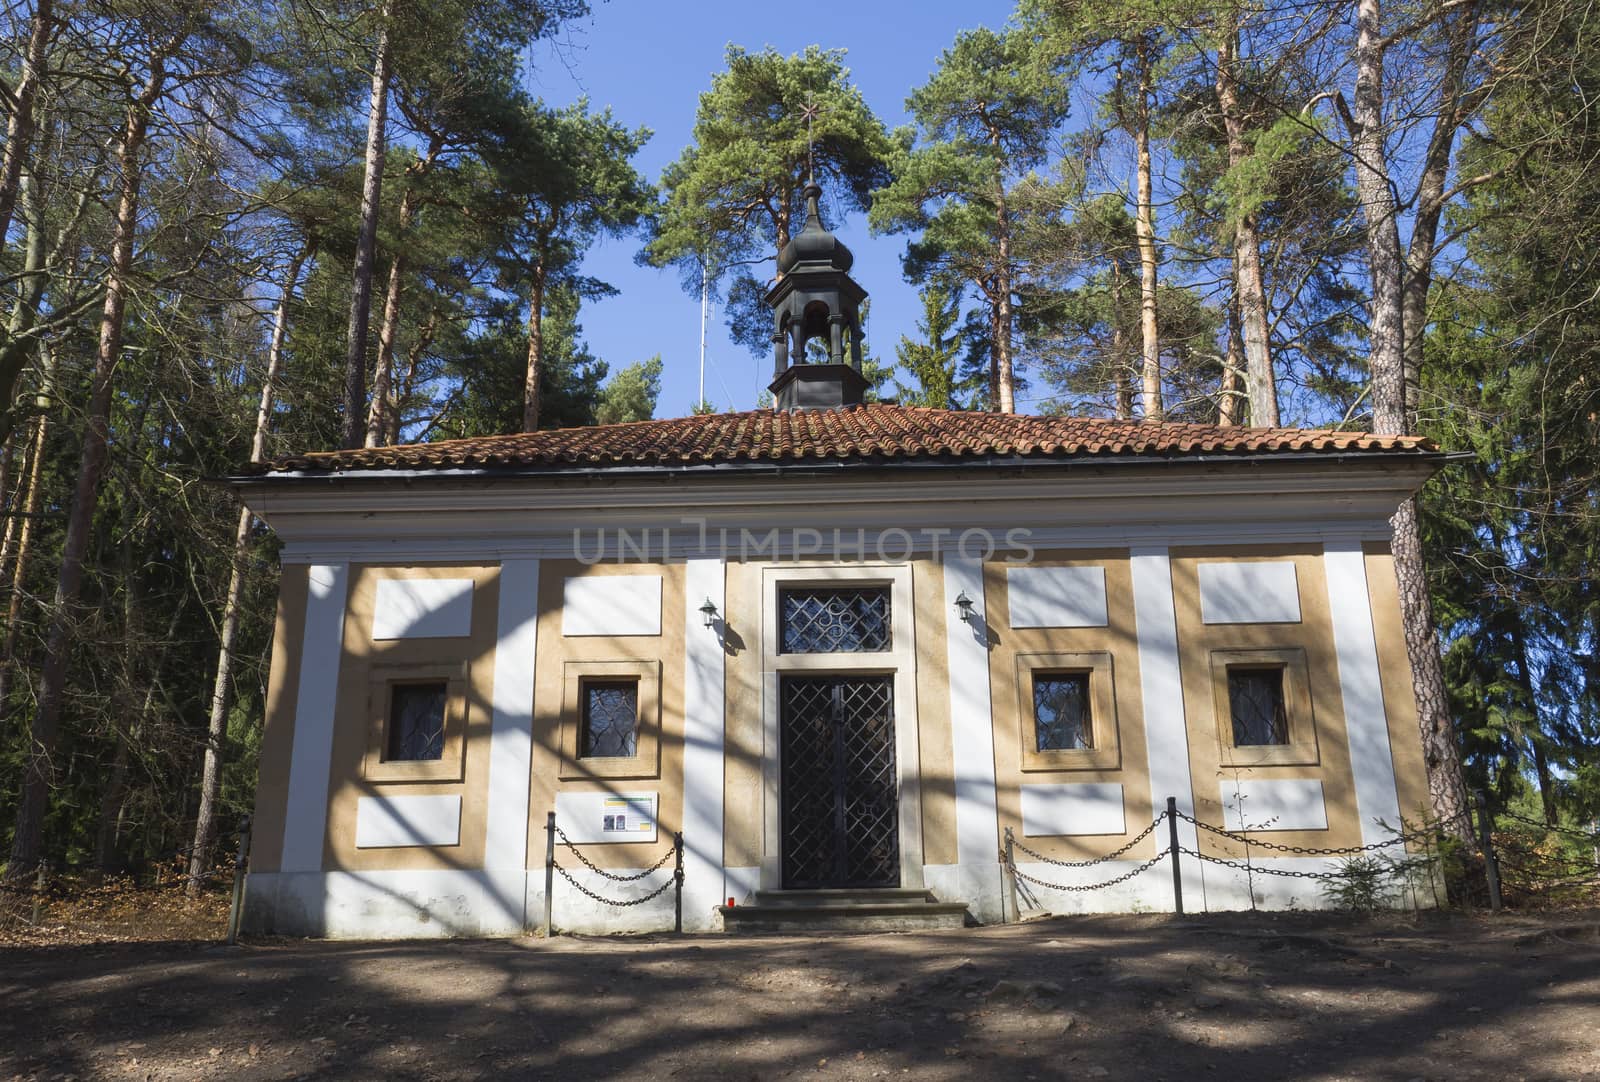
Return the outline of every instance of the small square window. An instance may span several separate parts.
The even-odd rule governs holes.
[[[1041,673],[1034,676],[1033,694],[1036,751],[1049,751],[1091,749],[1094,745],[1091,718],[1089,673]]]
[[[1059,653],[1017,653],[1015,660],[1016,719],[1022,771],[1107,771],[1120,769],[1121,756],[1116,709],[1112,657],[1109,652],[1067,652]]]
[[[1235,747],[1287,745],[1290,741],[1284,682],[1284,670],[1280,667],[1260,668],[1230,667],[1228,671],[1228,691],[1233,733],[1233,743]]]
[[[582,684],[582,709],[581,758],[631,758],[637,754],[638,707],[638,680],[584,680]]]
[[[445,724],[448,695],[448,682],[442,680],[423,683],[399,683],[391,687],[384,760],[394,762],[434,761],[443,759],[445,739]]]

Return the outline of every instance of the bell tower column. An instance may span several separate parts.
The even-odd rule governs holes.
[[[789,352],[788,329],[785,325],[786,315],[784,311],[780,309],[774,313],[774,332],[771,340],[774,345],[774,377],[781,376],[788,366],[789,360]]]

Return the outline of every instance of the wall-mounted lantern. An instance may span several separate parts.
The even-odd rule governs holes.
[[[974,615],[975,607],[974,603],[963,591],[959,593],[954,605],[960,615],[961,622],[970,623]]]
[[[698,608],[703,618],[703,626],[708,629],[714,628],[717,622],[718,610],[715,604],[707,597],[703,604]]]

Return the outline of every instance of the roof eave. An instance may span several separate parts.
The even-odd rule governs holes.
[[[1091,455],[1068,458],[1012,455],[910,459],[798,459],[781,462],[745,461],[691,464],[504,465],[336,470],[290,470],[227,476],[218,480],[235,488],[250,489],[280,485],[334,485],[346,483],[540,479],[548,480],[671,479],[836,476],[843,473],[945,473],[963,470],[1069,471],[1090,468],[1214,466],[1315,465],[1332,467],[1408,465],[1425,469],[1425,480],[1458,456],[1428,449],[1282,452],[1208,452],[1174,455]]]

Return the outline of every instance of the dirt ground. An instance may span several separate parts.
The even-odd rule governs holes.
[[[0,949],[0,1078],[719,1079],[1193,1079],[1600,1080],[1600,910],[1535,917],[1450,915],[1370,921],[1313,914],[1061,918],[1023,925],[926,934],[742,938],[714,936],[408,943],[254,942],[231,948],[212,944],[122,943]]]

